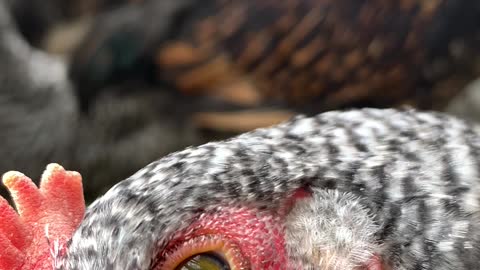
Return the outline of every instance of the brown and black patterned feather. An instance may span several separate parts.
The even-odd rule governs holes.
[[[177,7],[168,1],[143,3],[136,6],[137,20],[111,20],[119,14],[112,13],[102,18],[77,52],[72,68],[72,75],[81,86],[80,94],[86,102],[105,82],[117,78],[129,78],[154,71],[155,82],[167,83],[184,94],[220,97],[237,104],[252,106],[268,103],[278,103],[306,111],[317,112],[331,109],[358,106],[388,107],[406,104],[425,109],[440,109],[477,74],[476,48],[478,43],[478,4],[464,0],[404,0],[400,1],[354,0],[337,0],[241,1],[213,0],[184,2]],[[110,56],[103,63],[102,75],[99,80],[92,72],[98,64],[99,49]],[[133,29],[126,40],[136,46],[120,46],[122,34],[127,32]],[[121,55],[134,55],[131,60],[119,61]],[[163,15],[167,4],[173,14]],[[108,18],[110,18],[109,27],[104,27]]]

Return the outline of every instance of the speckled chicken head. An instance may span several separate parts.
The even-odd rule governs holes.
[[[113,188],[89,207],[80,226],[73,236],[66,255],[57,269],[137,269],[141,270],[188,269],[230,269],[413,270],[459,270],[476,269],[480,260],[479,200],[480,174],[480,137],[478,127],[442,114],[411,111],[365,109],[360,110],[329,112],[311,118],[299,117],[280,125],[247,133],[226,141],[211,143],[174,153],[150,164]]]
[[[374,234],[378,229],[367,209],[362,204],[356,196],[350,194],[318,189],[307,190],[300,188],[273,209],[267,209],[251,204],[237,203],[203,209],[194,214],[190,221],[181,222],[175,231],[166,237],[166,243],[158,253],[154,253],[147,269],[157,270],[188,269],[208,270],[225,269],[270,269],[274,270],[289,269],[356,270],[383,270],[380,259],[375,253],[380,250],[374,239]],[[121,229],[113,229],[111,236],[112,240],[121,236]],[[133,258],[127,263],[138,263],[137,258]]]

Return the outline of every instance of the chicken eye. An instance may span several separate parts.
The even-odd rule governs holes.
[[[153,269],[158,270],[229,270],[248,269],[249,265],[248,261],[244,256],[237,245],[229,239],[216,235],[202,235],[188,240],[179,244],[175,244],[162,253],[159,261]]]
[[[277,217],[268,212],[259,211],[255,208],[231,207],[219,207],[201,214],[185,229],[177,231],[153,259],[152,270],[187,270],[191,269],[206,270],[274,269],[284,269],[288,261],[286,257],[283,225]]]
[[[174,270],[230,270],[230,266],[225,260],[225,259],[218,255],[213,253],[206,253],[202,254],[199,254],[191,257],[184,262],[178,267]]]

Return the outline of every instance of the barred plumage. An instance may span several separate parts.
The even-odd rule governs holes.
[[[352,220],[361,220],[359,227],[374,236],[351,241],[370,239],[369,251],[379,255],[387,269],[426,269],[444,270],[477,269],[480,258],[480,230],[477,225],[480,219],[480,128],[441,113],[371,109],[356,110],[327,112],[311,118],[300,116],[278,126],[253,131],[226,141],[210,143],[175,153],[150,164],[113,188],[89,207],[84,220],[72,239],[63,269],[150,269],[155,258],[177,231],[184,229],[202,213],[233,205],[247,206],[262,212],[278,212],[282,201],[299,188],[308,188],[317,199],[325,201],[330,195],[319,195],[331,191],[348,201],[353,201],[356,208],[334,203],[344,209],[358,209],[350,212]],[[308,261],[301,257],[301,250],[287,241],[292,261],[301,261],[303,269],[317,269],[312,260]],[[293,223],[286,222],[285,232],[294,234],[292,239],[303,235]],[[324,218],[321,205],[310,203],[318,220]],[[325,233],[318,240],[329,235]],[[308,214],[300,212],[300,217]]]

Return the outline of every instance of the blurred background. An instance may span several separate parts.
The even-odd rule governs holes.
[[[71,170],[79,171],[83,177],[87,201],[91,200],[147,164],[174,151],[213,140],[224,139],[256,128],[269,126],[286,120],[298,113],[312,115],[329,110],[365,107],[414,107],[419,109],[444,111],[472,121],[480,121],[480,54],[480,3],[468,0],[414,0],[386,1],[364,0],[202,0],[0,0],[0,155],[0,173],[16,169],[37,180],[48,162],[56,162]]]

